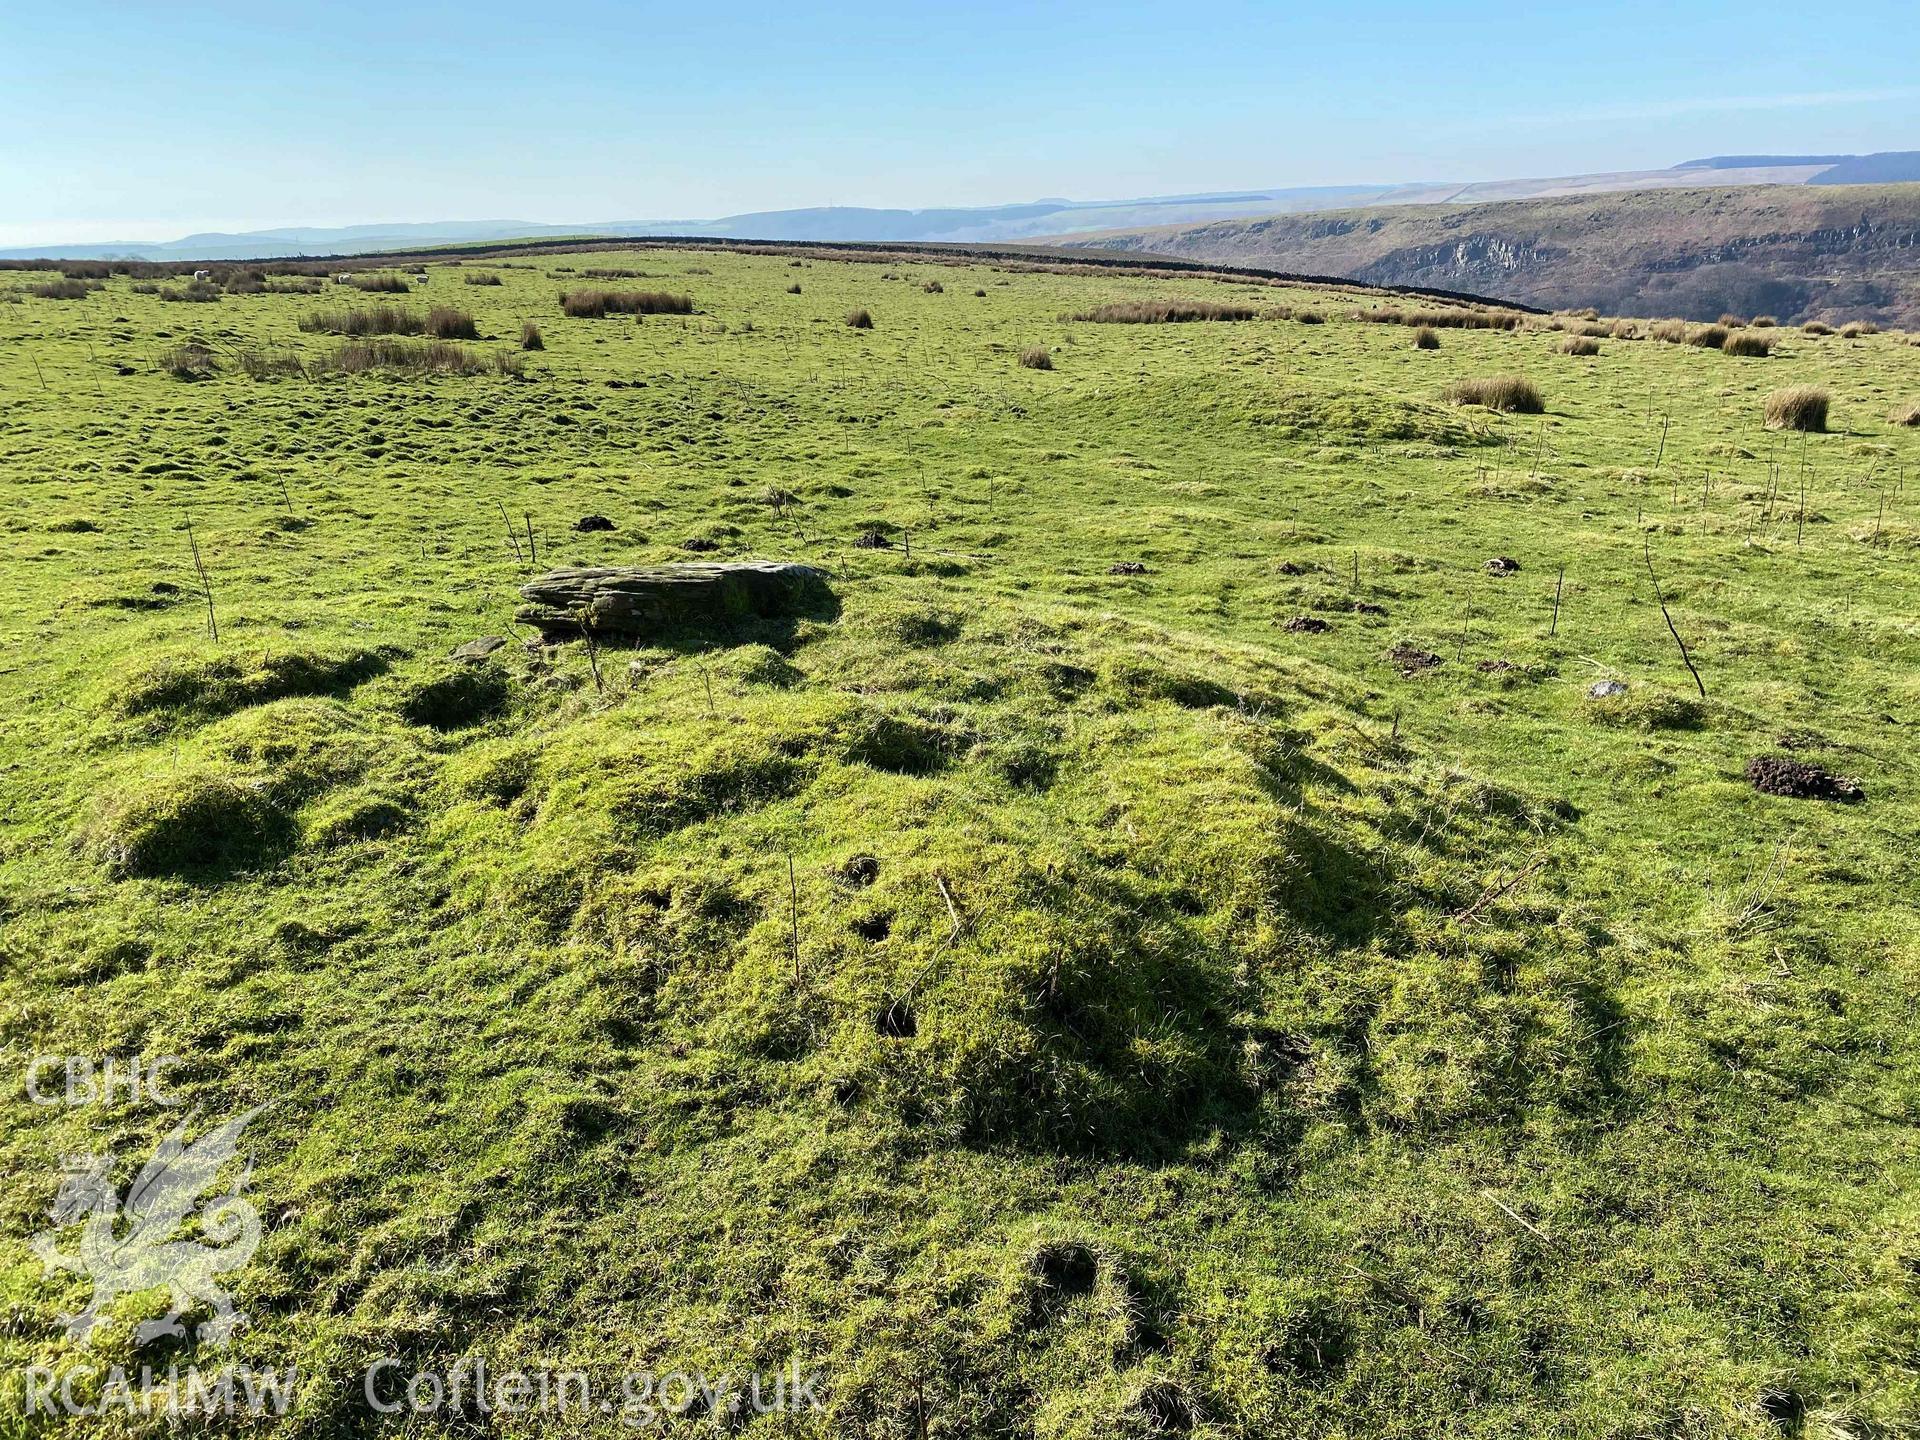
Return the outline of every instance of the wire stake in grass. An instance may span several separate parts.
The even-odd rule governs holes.
[[[1559,568],[1554,596],[1549,634],[1551,639],[1557,635],[1557,622],[1560,611],[1564,581],[1565,567],[1563,562]]]
[[[202,559],[189,515],[186,519],[186,529],[193,560],[202,585],[207,607],[207,618],[210,640],[217,643],[219,638],[209,575]]]
[[[1708,696],[1704,684],[1672,619],[1667,607],[1651,559],[1650,536],[1644,542],[1644,556],[1649,575],[1654,587],[1657,601],[1670,632],[1675,640],[1684,663],[1694,678],[1702,699]]]
[[[786,857],[789,876],[790,908],[790,945],[794,980],[797,986],[802,980],[798,925],[797,883],[793,858],[790,852]]]

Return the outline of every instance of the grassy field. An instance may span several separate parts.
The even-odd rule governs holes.
[[[0,1132],[0,1435],[160,1433],[165,1421],[25,1415],[23,1372],[175,1360],[300,1369],[287,1435],[633,1433],[612,1414],[382,1416],[362,1392],[369,1363],[732,1374],[797,1364],[824,1377],[821,1413],[681,1416],[672,1433],[849,1436],[1896,1436],[1920,1430],[1920,950],[1915,871],[1920,431],[1888,420],[1920,399],[1920,347],[1779,330],[1770,358],[1628,338],[1573,357],[1553,328],[1412,330],[1350,318],[1373,299],[1211,281],[673,250],[433,264],[425,291],[238,294],[175,304],[117,277],[85,295],[0,303],[0,471],[7,503],[0,680],[0,1028],[13,1074],[38,1055],[179,1056],[170,1084],[200,1127],[266,1103],[244,1137],[264,1239],[229,1285],[247,1321],[230,1346],[133,1342],[166,1293],[122,1299],[86,1348],[62,1327],[88,1291],[32,1254],[68,1154],[112,1154],[121,1189],[183,1113],[147,1103],[38,1106],[12,1082]],[[810,560],[831,576],[832,614],[665,637],[646,648],[521,645],[517,587],[552,565],[750,557]],[[340,372],[311,315],[376,305],[470,312],[469,373]],[[1786,754],[1860,781],[1854,803],[1759,794],[1748,761]],[[1135,299],[1253,306],[1245,321],[1101,325],[1062,318]],[[689,294],[695,313],[563,317],[559,293],[577,287]],[[1804,382],[1832,392],[1826,434],[1764,430],[1765,395]],[[1544,416],[1443,402],[1453,381],[1515,374],[1536,383]],[[479,665],[448,656],[486,634],[513,642]]]

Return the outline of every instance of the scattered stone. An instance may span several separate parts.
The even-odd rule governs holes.
[[[1298,576],[1305,573],[1304,568],[1292,561],[1283,561],[1277,568],[1277,573],[1287,576]]]
[[[489,635],[474,639],[456,648],[452,653],[452,658],[472,663],[483,661],[509,643],[506,637],[495,635]]]
[[[1288,631],[1298,633],[1323,633],[1332,629],[1328,621],[1314,616],[1298,615],[1286,621],[1283,628]]]
[[[832,593],[824,573],[807,565],[766,561],[743,562],[689,562],[649,567],[610,567],[555,570],[521,587],[521,594],[529,603],[516,614],[517,621],[535,626],[549,637],[579,635],[584,617],[596,636],[624,637],[650,636],[677,626],[746,619],[796,616],[831,604]]]
[[[1626,684],[1617,680],[1607,679],[1594,682],[1586,692],[1589,699],[1608,699],[1626,694],[1629,688]]]
[[[591,514],[581,517],[574,522],[573,529],[577,532],[583,533],[612,531],[616,529],[614,522],[606,516],[595,514]]]
[[[681,543],[680,548],[690,553],[709,553],[717,550],[721,547],[718,541],[705,537],[693,537]]]
[[[1151,573],[1144,563],[1136,561],[1120,561],[1109,566],[1107,573],[1111,575],[1121,575],[1125,576],[1144,575]]]
[[[1408,642],[1402,641],[1394,646],[1388,653],[1387,658],[1400,669],[1403,676],[1410,677],[1436,667],[1443,662],[1438,655],[1415,646]]]
[[[1364,601],[1354,601],[1352,607],[1353,613],[1376,616],[1384,616],[1387,612],[1385,607],[1376,603]]]
[[[1487,573],[1499,576],[1511,575],[1519,572],[1521,568],[1520,562],[1510,557],[1498,556],[1487,561],[1483,568]]]
[[[1863,798],[1864,792],[1858,780],[1852,777],[1836,776],[1815,765],[1785,756],[1766,755],[1753,758],[1746,767],[1745,776],[1759,793],[1790,798],[1818,798],[1852,802]]]
[[[854,548],[867,549],[875,549],[892,548],[892,541],[886,536],[878,531],[868,530],[859,535],[853,542]]]

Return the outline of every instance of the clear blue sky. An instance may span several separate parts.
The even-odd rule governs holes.
[[[1545,3],[1280,5],[1147,3],[767,4],[746,0],[693,3],[339,3],[323,6],[63,2],[16,8],[0,40],[0,244],[173,237],[185,231],[408,220],[507,218],[551,222],[690,218],[805,205],[983,204],[1051,196],[1107,198],[1287,184],[1491,179],[1663,166],[1708,153],[1920,149],[1920,28],[1909,0],[1835,0],[1831,3]]]

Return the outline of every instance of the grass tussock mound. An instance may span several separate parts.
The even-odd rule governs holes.
[[[1772,391],[1764,400],[1765,423],[1768,428],[1818,433],[1826,429],[1831,397],[1826,389],[1811,385],[1797,385]]]
[[[1721,347],[1725,354],[1748,358],[1764,358],[1771,355],[1773,346],[1771,337],[1747,331],[1728,334]]]
[[[349,283],[355,288],[368,293],[401,294],[410,293],[412,287],[405,278],[396,274],[353,275]]]
[[[357,337],[406,335],[416,336],[425,332],[427,322],[423,317],[396,306],[381,305],[361,309],[318,311],[302,317],[298,323],[302,332]]]
[[[544,338],[538,324],[530,320],[523,323],[520,334],[520,343],[522,351],[543,351],[545,347]]]
[[[1569,356],[1582,357],[1599,356],[1601,347],[1596,339],[1581,335],[1569,335],[1561,341],[1557,347],[1558,353]]]
[[[1422,325],[1415,329],[1412,336],[1412,343],[1415,348],[1421,350],[1434,350],[1440,348],[1440,339],[1435,329],[1430,326]]]
[[[468,271],[463,274],[463,283],[470,286],[483,287],[497,287],[503,285],[503,280],[498,274],[490,272],[478,272]]]
[[[60,280],[46,282],[28,287],[28,293],[37,298],[53,300],[76,300],[85,299],[101,287],[77,278],[64,278]]]
[[[1050,371],[1054,368],[1050,350],[1044,346],[1029,346],[1020,351],[1019,364],[1025,368]]]
[[[1910,427],[1920,426],[1920,402],[1916,402],[1901,408],[1897,408],[1889,414],[1889,422],[1897,426]]]
[[[197,381],[211,378],[218,372],[218,363],[213,351],[201,342],[187,342],[163,351],[157,358],[156,365],[164,373],[182,381]]]
[[[1801,326],[1802,333],[1809,336],[1816,337],[1830,336],[1834,334],[1833,327],[1823,322],[1816,320],[1809,320]]]
[[[1521,324],[1522,317],[1518,312],[1450,307],[1408,310],[1389,308],[1356,311],[1354,318],[1367,322],[1439,329],[1443,328],[1512,331]]]
[[[151,717],[167,721],[215,717],[287,697],[343,695],[386,669],[387,658],[377,650],[360,648],[344,650],[271,648],[245,657],[183,653],[164,654],[130,668],[114,677],[102,695],[103,709],[125,718]]]
[[[1850,321],[1840,327],[1838,334],[1840,338],[1851,340],[1879,333],[1878,325],[1869,321]]]
[[[1212,321],[1238,321],[1254,319],[1256,312],[1252,306],[1199,301],[1152,300],[1137,300],[1104,304],[1070,316],[1074,320],[1091,323],[1178,323]]]
[[[1686,343],[1700,348],[1715,349],[1723,348],[1729,338],[1730,332],[1725,326],[1714,324],[1695,327],[1689,330],[1686,337]]]
[[[195,279],[182,286],[163,288],[158,292],[161,301],[171,303],[217,303],[222,297],[222,288],[206,280]]]
[[[695,306],[690,295],[653,291],[619,291],[595,289],[563,292],[559,298],[563,314],[571,318],[603,318],[609,315],[692,314]]]
[[[509,375],[520,374],[520,361],[507,351],[490,354],[447,341],[412,342],[394,338],[374,338],[345,343],[326,359],[324,367],[341,374],[359,374],[377,370],[398,373],[472,376],[492,372]]]
[[[425,321],[425,333],[432,338],[443,340],[474,340],[480,338],[475,320],[470,314],[450,307],[435,307],[429,311]]]
[[[848,312],[845,318],[845,324],[849,327],[857,329],[873,329],[874,321],[870,311],[864,308],[856,308]]]
[[[271,862],[293,838],[289,819],[260,782],[237,779],[214,770],[189,770],[141,783],[107,797],[83,839],[87,851],[113,875],[123,878],[223,874]]]
[[[1545,405],[1542,393],[1530,379],[1519,375],[1503,375],[1490,377],[1466,378],[1453,382],[1443,393],[1443,398],[1456,405],[1477,405],[1500,412],[1526,414],[1544,413]]]

